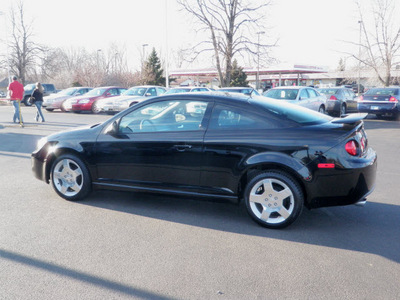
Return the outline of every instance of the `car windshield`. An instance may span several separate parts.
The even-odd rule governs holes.
[[[181,93],[190,92],[191,89],[189,88],[174,88],[169,90],[164,94],[172,94]]]
[[[74,94],[77,90],[77,88],[70,88],[63,90],[57,93],[59,95],[63,95],[70,96],[74,95]]]
[[[122,94],[125,96],[144,96],[146,91],[147,91],[147,88],[143,87],[134,87],[127,90]]]
[[[299,89],[271,89],[264,95],[267,97],[275,99],[291,100],[295,100],[296,99],[299,92]]]
[[[333,95],[337,93],[338,89],[318,89],[319,92],[327,95]]]
[[[95,89],[94,89],[85,94],[87,96],[99,96],[104,94],[104,92],[108,89],[104,88],[97,88]]]
[[[279,101],[272,100],[266,101],[266,99],[262,97],[257,97],[252,100],[248,101],[267,110],[278,118],[283,119],[289,120],[296,123],[300,125],[313,125],[322,124],[331,121],[332,117],[300,106],[287,103]]]
[[[24,86],[24,90],[33,90],[35,88],[35,84],[28,84]]]
[[[396,94],[397,89],[393,89],[388,88],[384,89],[372,89],[368,90],[365,94],[374,95],[384,95],[382,96],[396,95],[397,93]]]

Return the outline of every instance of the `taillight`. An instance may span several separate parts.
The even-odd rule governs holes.
[[[332,95],[329,99],[330,100],[337,100],[336,96]]]
[[[398,101],[395,97],[391,96],[389,100],[391,102],[398,102]]]
[[[358,144],[353,140],[352,140],[348,142],[347,142],[345,146],[345,148],[346,152],[353,156],[356,156],[358,151],[357,152],[358,148]]]
[[[361,102],[362,100],[363,102],[363,96],[362,95],[358,97],[360,98],[357,100]]]

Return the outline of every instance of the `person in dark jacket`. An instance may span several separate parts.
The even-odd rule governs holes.
[[[36,87],[33,92],[32,95],[32,103],[34,103],[37,109],[37,111],[35,119],[38,123],[40,115],[42,122],[46,122],[45,121],[41,108],[42,108],[43,100],[43,95],[44,89],[40,82],[36,83]]]

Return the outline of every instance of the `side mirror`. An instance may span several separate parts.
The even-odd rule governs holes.
[[[147,97],[151,96],[151,93],[146,93],[145,96]]]
[[[106,128],[107,129],[103,132],[105,132],[105,134],[113,135],[117,135],[119,131],[118,121],[117,120],[113,122]]]
[[[107,97],[111,96],[111,93],[106,93],[105,97],[106,96]]]

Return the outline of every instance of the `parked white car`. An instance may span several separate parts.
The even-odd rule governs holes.
[[[321,94],[316,90],[314,88],[302,86],[282,86],[273,88],[264,94],[264,96],[271,99],[282,100],[291,103],[299,105],[325,114],[326,108],[326,96]]]

